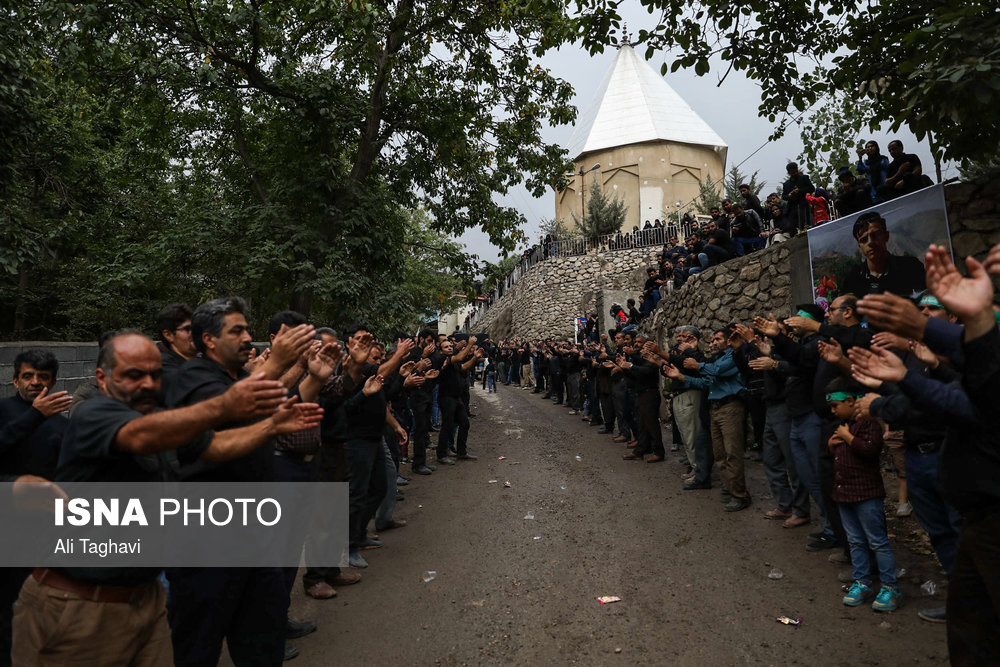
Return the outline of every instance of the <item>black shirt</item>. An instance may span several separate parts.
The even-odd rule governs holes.
[[[888,292],[905,297],[909,297],[926,289],[926,273],[923,264],[913,256],[889,254],[885,271],[879,276],[875,276],[870,273],[866,261],[856,263],[847,270],[843,283],[842,293],[850,293],[860,298],[868,294],[876,294]]]
[[[68,422],[59,458],[59,463],[55,478],[56,482],[146,482],[165,481],[175,478],[175,471],[165,463],[164,455],[138,456],[115,449],[114,444],[117,432],[129,422],[143,416],[122,402],[106,396],[97,396],[79,405]],[[95,584],[121,586],[137,586],[154,580],[162,568],[123,567],[73,567],[54,569],[75,580]],[[195,441],[176,450],[176,455],[182,463],[190,464],[202,455],[212,442],[213,432],[206,432]]]
[[[54,477],[55,481],[80,482],[134,482],[169,481],[176,478],[175,472],[168,466],[163,465],[163,457],[154,455],[138,456],[115,449],[114,442],[118,431],[129,422],[144,416],[117,399],[102,395],[88,400],[80,405],[68,422],[58,461],[58,468]],[[191,464],[201,456],[211,443],[213,432],[208,431],[193,442],[176,450],[177,456],[182,464]]]
[[[378,366],[371,364],[365,364],[362,373],[363,377],[359,382],[353,395],[345,401],[344,406],[346,420],[345,429],[347,440],[381,440],[382,433],[386,420],[387,395],[384,386],[377,392],[367,397],[363,392],[363,388],[366,381],[378,372]]]
[[[19,395],[15,395],[0,401],[0,472],[15,475],[31,474],[53,480],[58,460],[60,447],[68,420],[60,414],[47,418]]]
[[[238,378],[234,378],[227,370],[214,360],[199,356],[186,362],[177,373],[173,384],[168,388],[167,403],[169,407],[188,406],[222,394],[239,380],[248,376],[247,372],[241,368]],[[220,464],[202,464],[182,472],[183,478],[192,481],[221,481],[264,482],[275,481],[273,464],[274,454],[273,440],[241,457]],[[240,422],[228,422],[215,430],[225,430],[247,426],[260,419]]]

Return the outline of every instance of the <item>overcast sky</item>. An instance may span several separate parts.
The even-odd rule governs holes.
[[[759,178],[767,183],[767,192],[779,188],[787,161],[796,159],[802,150],[799,127],[793,125],[780,140],[765,144],[775,127],[766,117],[758,117],[761,87],[738,72],[732,71],[720,87],[719,78],[724,69],[716,60],[710,73],[702,77],[695,76],[693,69],[666,74],[666,81],[723,139],[729,146],[726,170],[742,162],[741,171],[748,175],[759,170]],[[574,87],[578,118],[594,102],[597,89],[614,60],[618,50],[610,49],[592,58],[581,48],[565,47],[542,58],[541,64],[551,70],[552,74],[569,82]],[[528,219],[524,230],[529,239],[537,239],[540,221],[555,215],[555,193],[551,192],[536,200],[522,186],[496,200],[519,211]],[[890,135],[883,132],[874,135],[884,154],[888,154],[886,147],[891,138],[901,138],[908,152],[917,153],[924,166],[924,171],[933,177],[933,161],[926,141],[918,143],[915,137],[905,130]],[[469,252],[476,254],[482,259],[493,262],[498,259],[498,250],[480,230],[470,230],[461,237]],[[621,11],[632,34],[649,25],[650,18],[640,7]],[[573,132],[573,125],[544,129],[542,139],[566,146]],[[667,54],[658,53],[649,62],[658,73],[662,62],[674,60]],[[946,165],[942,172],[945,179],[958,174],[954,165]],[[636,50],[642,56],[644,48]]]

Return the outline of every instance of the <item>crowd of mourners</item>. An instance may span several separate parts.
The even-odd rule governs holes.
[[[923,171],[919,156],[905,153],[902,141],[894,140],[888,144],[889,156],[882,155],[878,142],[870,141],[857,151],[858,161],[853,169],[845,164],[837,173],[838,189],[835,194],[816,187],[808,175],[801,172],[796,162],[786,164],[787,177],[779,191],[768,194],[763,203],[749,183],[738,184],[739,197],[725,199],[710,208],[708,218],[700,222],[686,213],[677,226],[658,219],[600,239],[561,239],[553,235],[547,235],[524,251],[521,261],[483,297],[477,314],[470,315],[465,325],[474,328],[476,315],[481,316],[532,266],[551,257],[584,254],[591,251],[605,251],[662,245],[662,252],[657,255],[657,266],[649,269],[650,276],[639,299],[637,310],[632,303],[625,315],[635,323],[653,310],[661,297],[684,284],[688,277],[710,267],[791,238],[803,231],[929,186],[933,182]]]
[[[261,351],[253,344],[244,300],[231,297],[212,300],[194,308],[174,303],[162,309],[155,324],[156,341],[136,331],[109,332],[102,337],[95,377],[71,394],[53,389],[58,376],[58,360],[45,349],[29,349],[19,354],[13,363],[16,394],[0,402],[0,481],[14,482],[15,492],[46,479],[57,482],[279,482],[324,481],[349,483],[349,568],[309,566],[300,578],[306,594],[315,599],[333,598],[337,587],[357,584],[367,563],[364,552],[383,546],[369,528],[381,534],[407,525],[392,514],[409,478],[399,466],[408,460],[411,474],[430,475],[439,467],[477,459],[468,451],[470,371],[486,353],[475,337],[399,333],[388,345],[375,339],[366,324],[356,324],[340,332],[311,324],[294,310],[275,313],[268,324],[269,344]],[[217,665],[224,640],[235,665],[277,665],[299,653],[291,640],[316,631],[316,624],[287,617],[298,568],[193,568],[3,568],[0,665]],[[426,451],[436,431],[436,458],[428,462]],[[311,544],[302,536],[307,556]]]
[[[1000,311],[991,276],[1000,276],[1000,244],[981,263],[968,258],[969,277],[960,276],[946,248],[931,245],[926,256],[926,290],[910,298],[874,289],[861,298],[847,292],[833,299],[826,311],[814,303],[800,304],[787,314],[763,313],[749,321],[706,332],[690,325],[678,325],[664,348],[629,324],[600,334],[595,313],[589,315],[583,343],[514,339],[500,342],[490,357],[486,382],[492,391],[497,381],[528,388],[577,414],[624,447],[623,460],[658,464],[667,458],[664,429],[686,468],[682,483],[689,492],[720,486],[723,511],[740,512],[753,506],[744,469],[747,444],[756,442],[772,495],[762,514],[787,529],[818,527],[805,540],[806,551],[828,553],[831,562],[851,564],[838,578],[845,584],[842,603],[890,613],[903,603],[892,542],[887,530],[882,455],[887,449],[899,479],[897,516],[916,515],[948,580],[946,607],[921,609],[918,616],[929,622],[946,623],[951,665],[1000,665],[1000,417],[994,392],[1000,390]],[[667,419],[661,421],[662,402],[668,403]],[[882,289],[893,284],[884,273]]]

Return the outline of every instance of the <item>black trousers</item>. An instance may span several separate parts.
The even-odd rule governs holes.
[[[342,443],[324,443],[314,460],[315,477],[318,481],[331,482],[344,482],[348,480],[347,465]],[[332,584],[335,578],[339,576],[341,569],[337,566],[331,567],[308,567],[302,579],[304,588],[308,589],[315,584],[322,582]]]
[[[467,441],[470,425],[466,407],[460,397],[444,396],[439,395],[439,405],[441,412],[441,426],[438,439],[437,452],[438,459],[448,456],[453,436],[454,426],[458,425],[457,442],[454,443],[457,454],[461,457],[467,453]]]
[[[557,373],[550,374],[551,395],[555,398],[557,403],[563,403],[563,384],[562,377]]]
[[[658,389],[648,389],[637,394],[637,407],[639,427],[638,440],[635,452],[639,454],[655,454],[661,456],[665,455],[659,419],[660,393]]]
[[[288,607],[288,596],[281,568],[170,568],[166,571],[170,586],[168,618],[171,627],[175,666],[180,667],[198,667],[218,664],[224,639],[234,664],[240,666],[279,667],[283,661]]]
[[[416,468],[426,465],[426,450],[430,444],[430,436],[432,397],[429,392],[415,391],[411,397],[411,409],[414,421],[413,436],[410,446],[412,467]]]
[[[947,636],[950,660],[953,667],[968,667],[1000,664],[1000,507],[980,515],[964,514],[953,571],[949,579],[947,606]]]
[[[604,429],[610,431],[615,429],[616,417],[613,395],[609,392],[604,394],[599,394],[599,401],[601,414],[604,425]]]
[[[820,451],[818,471],[822,497],[824,505],[827,509],[827,515],[837,541],[847,549],[847,536],[843,525],[838,507],[832,497],[832,492],[834,484],[834,468],[833,459],[828,447],[822,446]],[[822,430],[822,438],[821,442],[826,443],[832,435],[838,423],[828,419],[823,421]]]
[[[276,482],[309,482],[316,481],[316,472],[312,462],[306,462],[303,456],[285,455],[275,455],[274,464]],[[298,571],[298,566],[282,568],[284,580],[288,595],[290,596]],[[306,536],[304,533],[294,537],[304,544]]]

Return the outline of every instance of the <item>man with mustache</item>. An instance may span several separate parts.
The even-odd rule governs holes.
[[[170,621],[177,664],[217,664],[224,639],[236,665],[280,664],[284,655],[288,596],[284,575],[280,568],[171,568],[166,572],[171,585]],[[168,394],[168,404],[172,406],[194,405],[222,394],[249,373],[244,369],[252,349],[245,302],[240,297],[227,297],[210,301],[198,307],[192,315],[192,337],[201,355],[186,362],[178,372]],[[272,441],[242,456],[219,465],[198,464],[181,469],[184,480],[208,482],[276,482]],[[298,379],[286,373],[312,345],[316,329],[307,323],[282,329],[273,339],[268,358],[256,368],[268,380],[285,380],[287,387]],[[218,430],[243,427],[252,421],[234,420],[220,426]]]
[[[81,482],[146,482],[175,479],[174,470],[161,455],[171,451],[182,464],[199,460],[220,464],[246,455],[275,436],[315,426],[323,413],[316,405],[293,405],[281,383],[264,380],[261,374],[236,382],[220,395],[192,406],[171,410],[160,410],[159,394],[162,369],[160,354],[153,342],[139,333],[122,332],[109,339],[99,354],[96,376],[102,395],[81,403],[68,424],[54,481]],[[166,594],[156,579],[160,568],[110,567],[36,569],[23,583],[14,622],[13,664],[103,665],[138,664],[168,667],[174,664],[166,611]],[[257,420],[242,428],[216,432],[210,430],[226,422]]]

